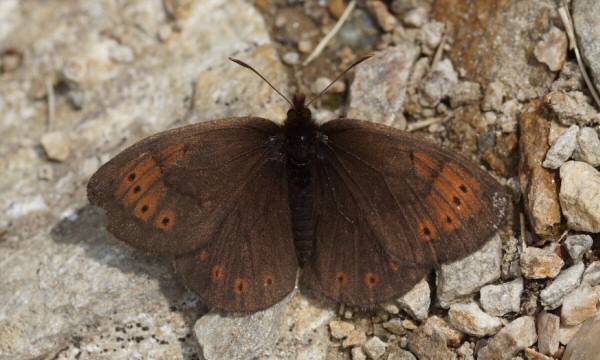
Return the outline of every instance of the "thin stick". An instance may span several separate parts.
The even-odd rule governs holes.
[[[318,98],[326,91],[338,80],[345,74],[354,67],[366,60],[374,56],[374,54],[369,54],[367,55],[362,57],[357,60],[353,63],[345,70],[334,80],[324,89],[316,96],[306,104],[307,107],[315,100]]]
[[[406,130],[407,132],[411,132],[431,125],[434,124],[444,123],[454,116],[454,114],[450,114],[443,118],[433,118],[416,122],[408,125]]]
[[[352,0],[348,5],[337,22],[327,35],[321,40],[317,46],[309,56],[302,64],[302,66],[306,66],[316,58],[324,49],[330,41],[340,29],[351,13],[354,8],[356,4],[356,0]]]
[[[561,235],[559,239],[558,238],[557,243],[560,243],[566,236],[569,232],[571,230],[567,229],[561,234]]]
[[[286,100],[291,107],[293,107],[293,105],[291,101],[285,96],[276,88],[264,77],[256,70],[252,67],[246,63],[240,60],[235,58],[229,57],[228,59],[233,62],[252,71],[256,74],[264,81],[275,91],[282,97]]]
[[[197,81],[192,81],[192,89],[190,97],[190,103],[187,110],[183,117],[183,124],[187,124],[192,115],[193,115],[195,107],[195,101],[197,89]]]
[[[51,131],[54,125],[55,111],[55,97],[53,85],[51,81],[52,80],[47,79],[46,82],[47,99],[48,103],[47,126],[47,131]]]
[[[430,66],[434,65],[441,60],[443,54],[446,41],[446,31],[442,36],[442,38],[438,47],[432,59]]]
[[[525,250],[527,247],[526,237],[525,221],[523,212],[520,212],[519,214],[520,228],[521,238],[521,242],[522,250]]]
[[[567,5],[564,0],[562,0],[562,6],[558,10],[560,16],[563,23],[569,39],[570,47],[572,47],[575,53],[578,64],[583,77],[590,92],[597,106],[600,107],[600,98],[591,80],[588,75],[580,55],[578,44],[575,37],[574,32],[573,21],[569,12]]]

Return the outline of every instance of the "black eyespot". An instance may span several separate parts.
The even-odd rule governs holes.
[[[463,193],[467,193],[467,191],[468,191],[466,186],[463,184],[462,183],[459,187],[459,188]]]
[[[170,220],[168,217],[166,217],[162,219],[162,224],[166,226],[167,225],[169,224]]]
[[[137,193],[141,191],[141,187],[139,185],[137,186],[133,189],[133,192],[134,194]]]
[[[148,211],[149,209],[148,205],[143,205],[141,209],[142,213],[144,213]]]
[[[453,202],[458,206],[462,205],[461,204],[461,200],[457,197],[455,197],[457,196],[453,197]]]
[[[128,177],[128,182],[129,180],[131,182],[135,180],[136,176],[136,174],[135,173],[131,173]]]
[[[446,216],[446,217],[445,219],[447,223],[452,223],[452,218],[450,216]]]
[[[431,235],[431,232],[429,228],[428,227],[424,227],[423,229],[423,233],[428,236]]]

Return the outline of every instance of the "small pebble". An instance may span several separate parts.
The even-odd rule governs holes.
[[[61,74],[63,79],[67,81],[72,83],[79,84],[84,83],[87,76],[87,64],[84,59],[77,57],[71,57],[66,60],[62,68]]]
[[[361,347],[354,347],[353,349],[352,347],[351,354],[352,360],[366,360],[367,358],[367,357],[365,353]]]
[[[459,330],[469,335],[481,337],[492,335],[502,328],[502,322],[497,318],[489,315],[482,311],[476,303],[471,302],[466,304],[459,303],[451,306],[448,313],[450,324]]]
[[[312,41],[308,40],[300,40],[298,44],[298,50],[303,53],[310,53],[314,48]]]
[[[159,27],[157,35],[159,40],[163,42],[167,41],[172,35],[173,34],[173,30],[170,24],[164,24]]]
[[[478,360],[505,359],[510,359],[519,352],[532,345],[537,341],[537,336],[534,319],[529,316],[524,316],[514,320],[506,326],[490,339],[485,346],[478,351]],[[502,357],[498,357],[498,354],[502,354]]]
[[[543,35],[543,39],[534,47],[534,54],[537,60],[547,65],[551,71],[560,71],[566,59],[568,42],[566,34],[555,26],[553,26],[550,31]]]
[[[567,226],[571,229],[578,231],[595,233],[600,232],[600,172],[590,165],[586,163],[578,161],[568,161],[561,166],[560,171],[561,184],[559,194],[560,203],[562,212],[567,221]]]
[[[483,100],[482,107],[482,111],[499,111],[503,103],[504,97],[506,92],[506,88],[502,83],[498,81],[494,81],[487,86]]]
[[[135,56],[132,48],[128,46],[119,44],[111,48],[110,53],[110,58],[117,63],[131,63],[134,59]]]
[[[582,280],[582,283],[585,283],[591,286],[594,286],[600,284],[600,261],[595,261],[590,264],[589,265],[584,272]]]
[[[418,34],[418,39],[425,49],[432,53],[437,49],[441,42],[445,29],[445,25],[443,22],[435,21],[429,21],[421,28]]]
[[[551,310],[555,309],[561,305],[565,296],[573,291],[579,285],[584,269],[584,263],[578,263],[563,271],[558,275],[554,281],[540,292],[541,305],[545,307],[547,310]]]
[[[579,127],[576,125],[571,125],[566,131],[562,133],[550,148],[547,153],[544,161],[542,165],[547,168],[556,169],[560,167],[564,162],[570,158],[577,145],[577,135],[579,131]]]
[[[581,128],[577,137],[577,146],[573,155],[574,159],[585,162],[595,167],[600,166],[600,141],[598,133],[595,129],[588,127]]]
[[[569,235],[564,242],[564,244],[571,258],[575,262],[580,262],[587,251],[591,249],[593,242],[591,236],[587,235]]]
[[[64,132],[60,131],[56,131],[43,134],[40,141],[43,148],[48,158],[48,159],[59,162],[63,162],[67,160],[71,153],[71,145],[70,141],[68,137]]]
[[[520,301],[524,288],[522,278],[517,278],[511,282],[495,285],[488,285],[483,287],[480,291],[480,302],[485,312],[493,316],[502,316],[508,313],[518,313],[520,310]]]
[[[402,20],[403,20],[404,24],[411,27],[415,27],[419,28],[424,24],[427,19],[428,11],[425,7],[416,7],[405,14]]]
[[[407,333],[407,329],[403,326],[402,321],[402,320],[398,318],[394,318],[384,323],[383,322],[383,327],[392,333],[398,335],[403,335]]]
[[[356,329],[352,331],[351,331],[349,335],[342,341],[342,345],[344,348],[358,346],[362,346],[365,342],[367,339],[366,335],[364,331],[360,329]]]
[[[453,87],[449,97],[450,97],[450,104],[452,108],[455,108],[462,105],[475,103],[480,101],[481,95],[481,88],[479,83],[466,81],[463,81],[458,83]]]
[[[397,20],[389,11],[386,4],[381,1],[375,0],[367,1],[367,7],[370,12],[375,18],[382,29],[386,32],[391,32],[398,24]]]
[[[538,348],[541,353],[548,355],[553,355],[557,353],[559,348],[559,335],[560,317],[551,313],[543,311],[538,314],[536,323],[538,335]]]
[[[599,299],[597,290],[586,284],[583,284],[565,296],[562,304],[561,313],[561,324],[567,326],[571,326],[580,324],[592,316],[596,313],[596,308]]]
[[[600,115],[590,103],[589,97],[579,91],[572,91],[567,93],[559,92],[551,92],[544,96],[544,102],[554,113],[557,117],[559,122],[567,126],[575,124],[582,125],[586,125],[593,122],[597,123],[600,122]]]
[[[355,328],[353,324],[343,321],[333,321],[329,323],[330,331],[333,338],[337,339],[341,339],[345,338],[350,335],[350,334]]]
[[[387,344],[377,337],[375,336],[369,339],[364,343],[362,347],[364,351],[369,357],[371,359],[376,360],[380,358],[384,355],[386,350]]]
[[[298,64],[300,60],[300,56],[299,53],[290,51],[285,53],[282,58],[283,62],[289,65],[294,65]]]
[[[427,319],[431,299],[430,292],[431,292],[429,284],[424,278],[417,285],[401,298],[398,301],[400,308],[410,315],[413,318],[417,320],[423,320]]]
[[[387,360],[417,360],[413,354],[401,348],[397,347],[390,350],[388,355]]]
[[[536,279],[553,278],[557,276],[564,265],[564,261],[554,252],[547,249],[543,249],[530,246],[523,250],[520,261],[522,274],[529,279]]]

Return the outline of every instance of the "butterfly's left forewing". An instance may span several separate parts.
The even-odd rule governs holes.
[[[148,253],[171,256],[184,254],[209,241],[232,206],[244,193],[247,178],[259,171],[264,159],[277,156],[277,148],[269,139],[279,131],[279,127],[270,121],[257,118],[237,118],[195,124],[159,133],[143,140],[126,149],[100,168],[88,182],[88,197],[91,203],[105,209],[109,220],[108,229],[119,239]]]

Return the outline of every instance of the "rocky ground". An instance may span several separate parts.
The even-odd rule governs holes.
[[[0,359],[132,359],[460,359],[588,359],[597,354],[595,336],[600,320],[595,311],[600,297],[600,251],[597,240],[600,229],[600,114],[590,88],[600,88],[600,4],[592,0],[572,0],[567,9],[553,0],[480,1],[428,0],[361,1],[342,1],[299,1],[142,0],[133,2],[95,1],[29,1],[5,0],[0,2],[0,211],[6,215],[0,219]],[[85,184],[99,166],[136,141],[158,131],[208,119],[250,115],[282,120],[287,108],[284,101],[252,73],[226,60],[231,55],[250,63],[286,94],[298,89],[315,95],[357,57],[372,52],[376,53],[314,104],[316,118],[321,121],[342,116],[368,119],[422,135],[456,149],[488,169],[512,193],[512,215],[507,225],[477,253],[441,268],[400,299],[373,309],[354,309],[335,304],[301,288],[268,310],[244,316],[207,309],[179,280],[168,259],[147,256],[123,244],[107,232],[104,212],[88,204]],[[312,63],[302,65],[346,12],[344,25]],[[591,79],[584,82],[577,51]],[[567,10],[572,15],[574,31],[569,26]]]

